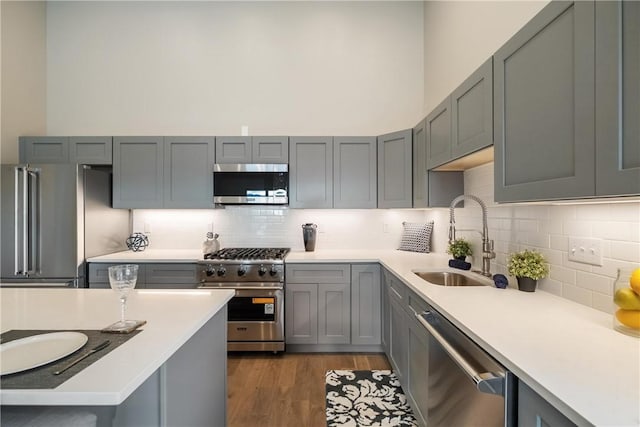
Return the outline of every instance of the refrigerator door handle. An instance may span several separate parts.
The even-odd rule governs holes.
[[[40,199],[40,172],[36,169],[29,169],[27,173],[30,180],[28,200],[29,206],[28,210],[29,220],[28,234],[29,244],[29,256],[27,274],[37,274],[40,270],[40,207],[39,203]]]
[[[14,182],[15,186],[14,195],[14,274],[18,275],[22,273],[21,268],[21,253],[22,246],[20,222],[21,218],[21,200],[23,200],[21,197],[21,175],[22,167],[14,167]]]

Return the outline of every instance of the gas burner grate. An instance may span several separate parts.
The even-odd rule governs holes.
[[[206,254],[203,258],[213,260],[283,260],[288,252],[290,251],[290,248],[224,248],[215,252]]]

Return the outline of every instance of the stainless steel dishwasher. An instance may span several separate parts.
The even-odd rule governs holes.
[[[428,348],[428,383],[426,421],[427,427],[478,426],[504,426],[511,427],[516,425],[516,377],[496,361],[468,337],[436,311],[430,307],[425,311],[415,315],[428,332],[429,337]]]

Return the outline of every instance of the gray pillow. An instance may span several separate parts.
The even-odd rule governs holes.
[[[403,232],[400,244],[399,250],[427,253],[430,253],[431,238],[434,222],[432,221],[426,223],[417,223],[403,222]]]

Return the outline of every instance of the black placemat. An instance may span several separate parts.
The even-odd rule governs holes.
[[[104,356],[142,331],[138,330],[128,334],[118,334],[104,333],[98,330],[11,330],[0,335],[0,344],[35,335],[54,332],[80,332],[87,335],[88,341],[82,348],[71,354],[54,362],[22,372],[6,375],[0,377],[0,388],[5,389],[50,389],[55,388],[73,376]],[[105,340],[110,340],[110,345],[104,349],[91,355],[59,375],[53,375],[53,373],[74,359],[84,354]]]

